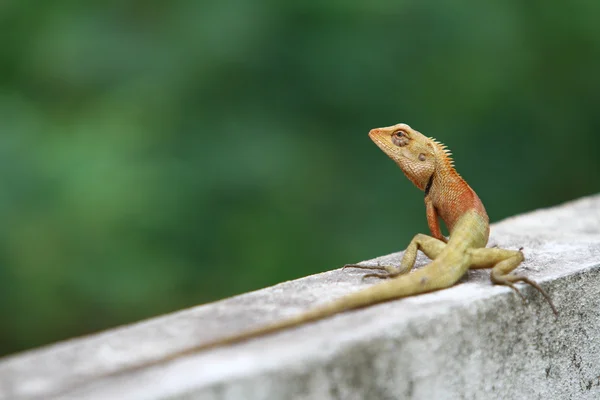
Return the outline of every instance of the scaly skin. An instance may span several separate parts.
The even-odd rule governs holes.
[[[384,274],[372,274],[366,275],[384,278],[395,278],[400,281],[407,277],[421,275],[419,282],[420,293],[452,286],[465,274],[468,269],[492,268],[491,279],[493,283],[509,286],[524,300],[526,299],[514,285],[515,282],[526,282],[541,292],[550,305],[555,315],[558,314],[547,293],[535,282],[526,277],[511,273],[523,260],[523,252],[496,248],[485,248],[489,235],[489,219],[481,201],[473,190],[455,170],[449,152],[446,147],[432,138],[428,138],[404,123],[392,126],[370,130],[369,136],[402,170],[412,183],[425,192],[425,201],[428,225],[432,236],[417,234],[408,246],[400,266],[372,267],[352,265],[352,267],[383,270]],[[410,271],[416,259],[418,249],[434,261],[416,272],[406,276],[399,276]],[[441,233],[438,218],[442,219],[448,228],[450,235],[448,242]]]
[[[370,267],[358,265],[345,265],[349,267],[380,270],[384,272],[364,275],[388,280],[288,319],[184,350],[133,368],[140,369],[203,350],[238,342],[333,315],[348,310],[381,302],[438,290],[452,286],[471,268],[492,268],[491,279],[493,283],[509,286],[525,299],[515,286],[514,282],[525,282],[539,290],[549,303],[553,311],[557,312],[548,295],[533,280],[511,273],[523,260],[522,252],[495,248],[485,248],[489,234],[489,220],[484,207],[478,196],[456,171],[449,153],[444,145],[423,135],[406,124],[398,124],[393,126],[371,130],[369,136],[402,170],[408,178],[421,190],[425,191],[426,218],[432,235],[417,234],[410,243],[399,266],[382,266]],[[418,249],[434,261],[408,275],[414,265]],[[444,221],[450,233],[449,241],[441,234],[438,217]]]

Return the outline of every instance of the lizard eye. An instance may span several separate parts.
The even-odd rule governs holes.
[[[391,139],[393,144],[397,146],[402,147],[408,145],[410,139],[407,134],[403,131],[402,130],[398,130],[394,132],[393,131]]]

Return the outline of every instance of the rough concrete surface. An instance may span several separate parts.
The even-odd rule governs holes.
[[[525,306],[509,288],[491,285],[488,270],[471,271],[461,283],[450,289],[372,306],[232,346],[199,353],[134,372],[121,370],[202,342],[277,320],[375,283],[361,280],[364,271],[339,269],[293,281],[87,337],[78,338],[0,360],[0,399],[312,399],[600,399],[600,194],[556,207],[514,217],[493,225],[490,244],[512,249],[524,246],[526,260],[517,271],[538,280],[549,293],[561,314],[557,320],[539,293],[521,283],[520,287],[530,301]],[[402,253],[394,253],[374,261],[398,263]],[[417,265],[423,265],[427,259],[420,257]]]

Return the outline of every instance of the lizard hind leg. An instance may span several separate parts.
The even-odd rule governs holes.
[[[525,259],[521,250],[516,251],[497,248],[481,248],[470,250],[472,258],[472,263],[471,268],[475,269],[482,268],[492,268],[491,275],[491,279],[493,283],[507,286],[514,290],[522,299],[525,303],[526,298],[514,284],[520,282],[528,284],[538,290],[549,304],[554,314],[559,315],[548,293],[536,282],[524,276],[512,273],[512,272]]]
[[[417,234],[411,241],[406,250],[401,261],[400,266],[388,266],[366,267],[358,266],[358,268],[369,269],[377,269],[385,271],[384,273],[372,273],[364,275],[363,278],[374,277],[384,279],[397,277],[397,276],[408,273],[413,267],[415,263],[418,251],[419,249],[429,258],[433,260],[438,257],[447,244],[440,240],[430,236],[422,234]]]

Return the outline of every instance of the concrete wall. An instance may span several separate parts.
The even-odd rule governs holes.
[[[459,285],[442,291],[376,305],[228,347],[207,351],[138,370],[126,369],[215,338],[284,318],[375,283],[361,280],[363,271],[348,269],[327,272],[94,335],[60,343],[0,360],[0,399],[290,399],[600,399],[600,195],[556,207],[511,218],[493,225],[490,245],[513,249],[523,246],[526,260],[517,271],[538,281],[549,292],[561,315],[557,320],[538,292],[520,283],[520,287],[530,302],[526,305],[508,288],[491,285],[488,271],[471,271]],[[398,263],[401,252],[375,259],[384,263]],[[417,264],[423,265],[427,259],[420,257]]]

